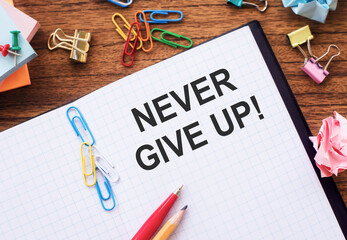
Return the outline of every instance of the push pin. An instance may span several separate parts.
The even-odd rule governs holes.
[[[10,50],[10,45],[8,44],[3,45],[5,46],[0,45],[0,52],[2,52],[2,54],[5,58],[8,54],[9,53],[10,53],[14,55],[21,56],[21,55],[17,53]]]
[[[10,49],[11,51],[15,51],[13,52],[16,53],[16,52],[21,50],[21,48],[18,44],[18,34],[21,33],[20,31],[16,30],[12,31],[9,32],[12,34],[12,47]],[[14,61],[15,59],[15,68],[17,65],[17,54],[15,54],[15,56]]]
[[[89,50],[89,43],[91,39],[91,33],[82,31],[76,29],[73,37],[65,34],[62,30],[63,29],[57,28],[50,36],[48,40],[48,46],[49,50],[53,50],[57,48],[61,48],[72,51],[69,58],[79,62],[86,63],[87,59],[87,53]],[[51,46],[51,45],[51,40],[52,38],[53,46]],[[61,42],[57,43],[57,38]]]
[[[333,58],[339,55],[340,55],[340,51],[338,47],[336,45],[332,44],[330,45],[329,46],[327,52],[320,57],[315,59],[314,57],[311,57],[309,61],[302,67],[302,70],[308,75],[318,84],[322,83],[326,77],[327,75],[328,77],[329,73],[327,70],[328,65],[329,65]],[[317,62],[320,60],[324,57],[329,53],[331,47],[333,47],[337,49],[338,53],[332,56],[329,60],[324,68]]]
[[[313,34],[312,36],[310,29],[308,25],[305,26],[288,34],[287,35],[288,38],[292,47],[295,48],[297,47],[304,57],[305,58],[304,63],[305,65],[307,62],[307,56],[304,51],[301,47],[302,44],[307,43],[307,46],[310,56],[314,56],[311,51],[310,44],[310,40],[314,39],[313,38]]]
[[[259,0],[257,1],[264,2],[265,4],[265,6],[261,9],[259,5],[253,3],[242,1],[244,0],[229,0],[226,2],[234,5],[240,8],[243,5],[249,5],[257,8],[257,10],[261,11],[259,12],[264,12],[267,8],[268,5],[267,0]]]

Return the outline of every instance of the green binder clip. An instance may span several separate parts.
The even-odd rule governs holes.
[[[243,1],[244,0],[229,0],[226,2],[234,5],[238,7],[241,7],[243,5],[248,5],[256,7],[260,12],[264,12],[267,8],[267,0],[259,0],[257,1],[265,2],[265,6],[261,9],[257,4],[252,3]]]
[[[173,47],[178,48],[176,47],[188,48],[192,47],[193,43],[193,41],[189,38],[175,33],[158,28],[153,28],[151,31],[152,38],[157,41],[161,42]],[[173,36],[177,38],[181,38],[186,40],[190,42],[190,43],[188,46],[176,43],[168,40],[164,38],[165,35],[169,35]],[[156,31],[158,31],[162,32],[160,36],[160,39],[153,36],[155,35],[152,33]]]

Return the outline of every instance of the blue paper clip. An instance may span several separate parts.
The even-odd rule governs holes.
[[[100,201],[102,206],[106,211],[110,211],[115,208],[115,201],[111,186],[107,178],[105,177],[104,176],[105,181],[104,182],[105,187],[108,193],[108,196],[106,197],[104,197],[101,191],[100,187],[98,183],[98,181],[96,181],[96,184],[95,184]],[[105,201],[109,200],[111,197],[112,199],[113,204],[112,207],[108,208],[105,207],[104,202]],[[95,170],[99,170],[96,166]]]
[[[133,1],[134,0],[127,0],[127,2],[124,2],[120,0],[106,0],[121,7],[125,8],[131,5]]]
[[[144,13],[151,13],[150,18],[152,20],[147,20],[148,23],[155,23],[166,24],[169,22],[178,22],[182,20],[183,18],[183,14],[181,11],[175,10],[143,10]],[[161,14],[162,15],[167,15],[170,13],[176,13],[180,14],[180,17],[176,19],[157,19],[153,16],[157,14],[157,15]],[[142,22],[144,22],[144,20],[142,16],[142,14],[140,14],[139,17]]]
[[[71,106],[73,107],[68,108],[66,112],[67,117],[69,121],[77,135],[78,136],[79,136],[82,141],[82,142],[86,142],[82,136],[82,135],[78,129],[75,123],[76,119],[80,121],[84,129],[84,130],[88,132],[90,136],[92,141],[91,145],[92,147],[95,142],[95,141],[94,137],[89,128],[83,116],[77,107]],[[69,115],[69,111],[71,110],[73,110],[77,111],[78,115],[75,116],[71,119]]]

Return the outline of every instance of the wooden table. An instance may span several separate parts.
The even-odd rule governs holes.
[[[288,81],[293,91],[312,132],[316,134],[320,127],[322,119],[332,115],[335,110],[347,118],[347,81],[346,77],[347,65],[347,40],[346,36],[347,22],[347,1],[339,1],[337,11],[329,13],[326,23],[321,24],[296,15],[289,9],[285,9],[280,0],[269,0],[269,9],[264,13],[260,13],[256,9],[248,7],[239,8],[226,4],[226,0],[207,1],[203,0],[177,1],[169,0],[135,0],[129,8],[123,9],[104,0],[49,0],[45,1],[37,0],[15,0],[15,6],[30,15],[41,23],[41,28],[31,43],[39,56],[28,65],[32,82],[31,86],[0,94],[0,132],[45,112],[66,104],[116,80],[163,60],[182,51],[156,42],[154,51],[147,54],[141,53],[137,55],[134,65],[128,68],[122,66],[120,60],[124,42],[116,32],[110,17],[118,11],[131,21],[136,10],[151,9],[175,9],[184,11],[184,20],[180,23],[159,26],[166,29],[192,38],[195,45],[217,36],[252,20],[256,19],[260,21]],[[287,39],[286,34],[308,24],[315,38],[312,42],[312,47],[315,55],[322,55],[326,50],[329,44],[336,44],[340,47],[342,54],[333,61],[327,70],[331,73],[323,84],[318,85],[305,74],[300,68],[303,63],[303,57],[297,49],[292,49]],[[92,32],[91,48],[88,54],[87,64],[79,64],[69,60],[69,52],[64,50],[49,51],[47,47],[48,36],[58,27],[62,28],[67,34],[73,34],[74,29],[82,29]],[[346,204],[347,202],[347,171],[334,178]]]

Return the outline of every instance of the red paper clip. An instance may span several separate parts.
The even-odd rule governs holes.
[[[140,24],[137,22],[133,22],[130,27],[129,30],[126,41],[121,61],[124,66],[131,66],[133,63],[135,57],[136,49],[139,38],[140,28]],[[130,53],[126,51],[128,50],[131,39],[132,31],[132,30],[135,24],[137,25],[137,32],[135,38],[133,47]],[[125,63],[124,60],[125,55],[130,56],[132,57],[131,62],[128,64]]]

